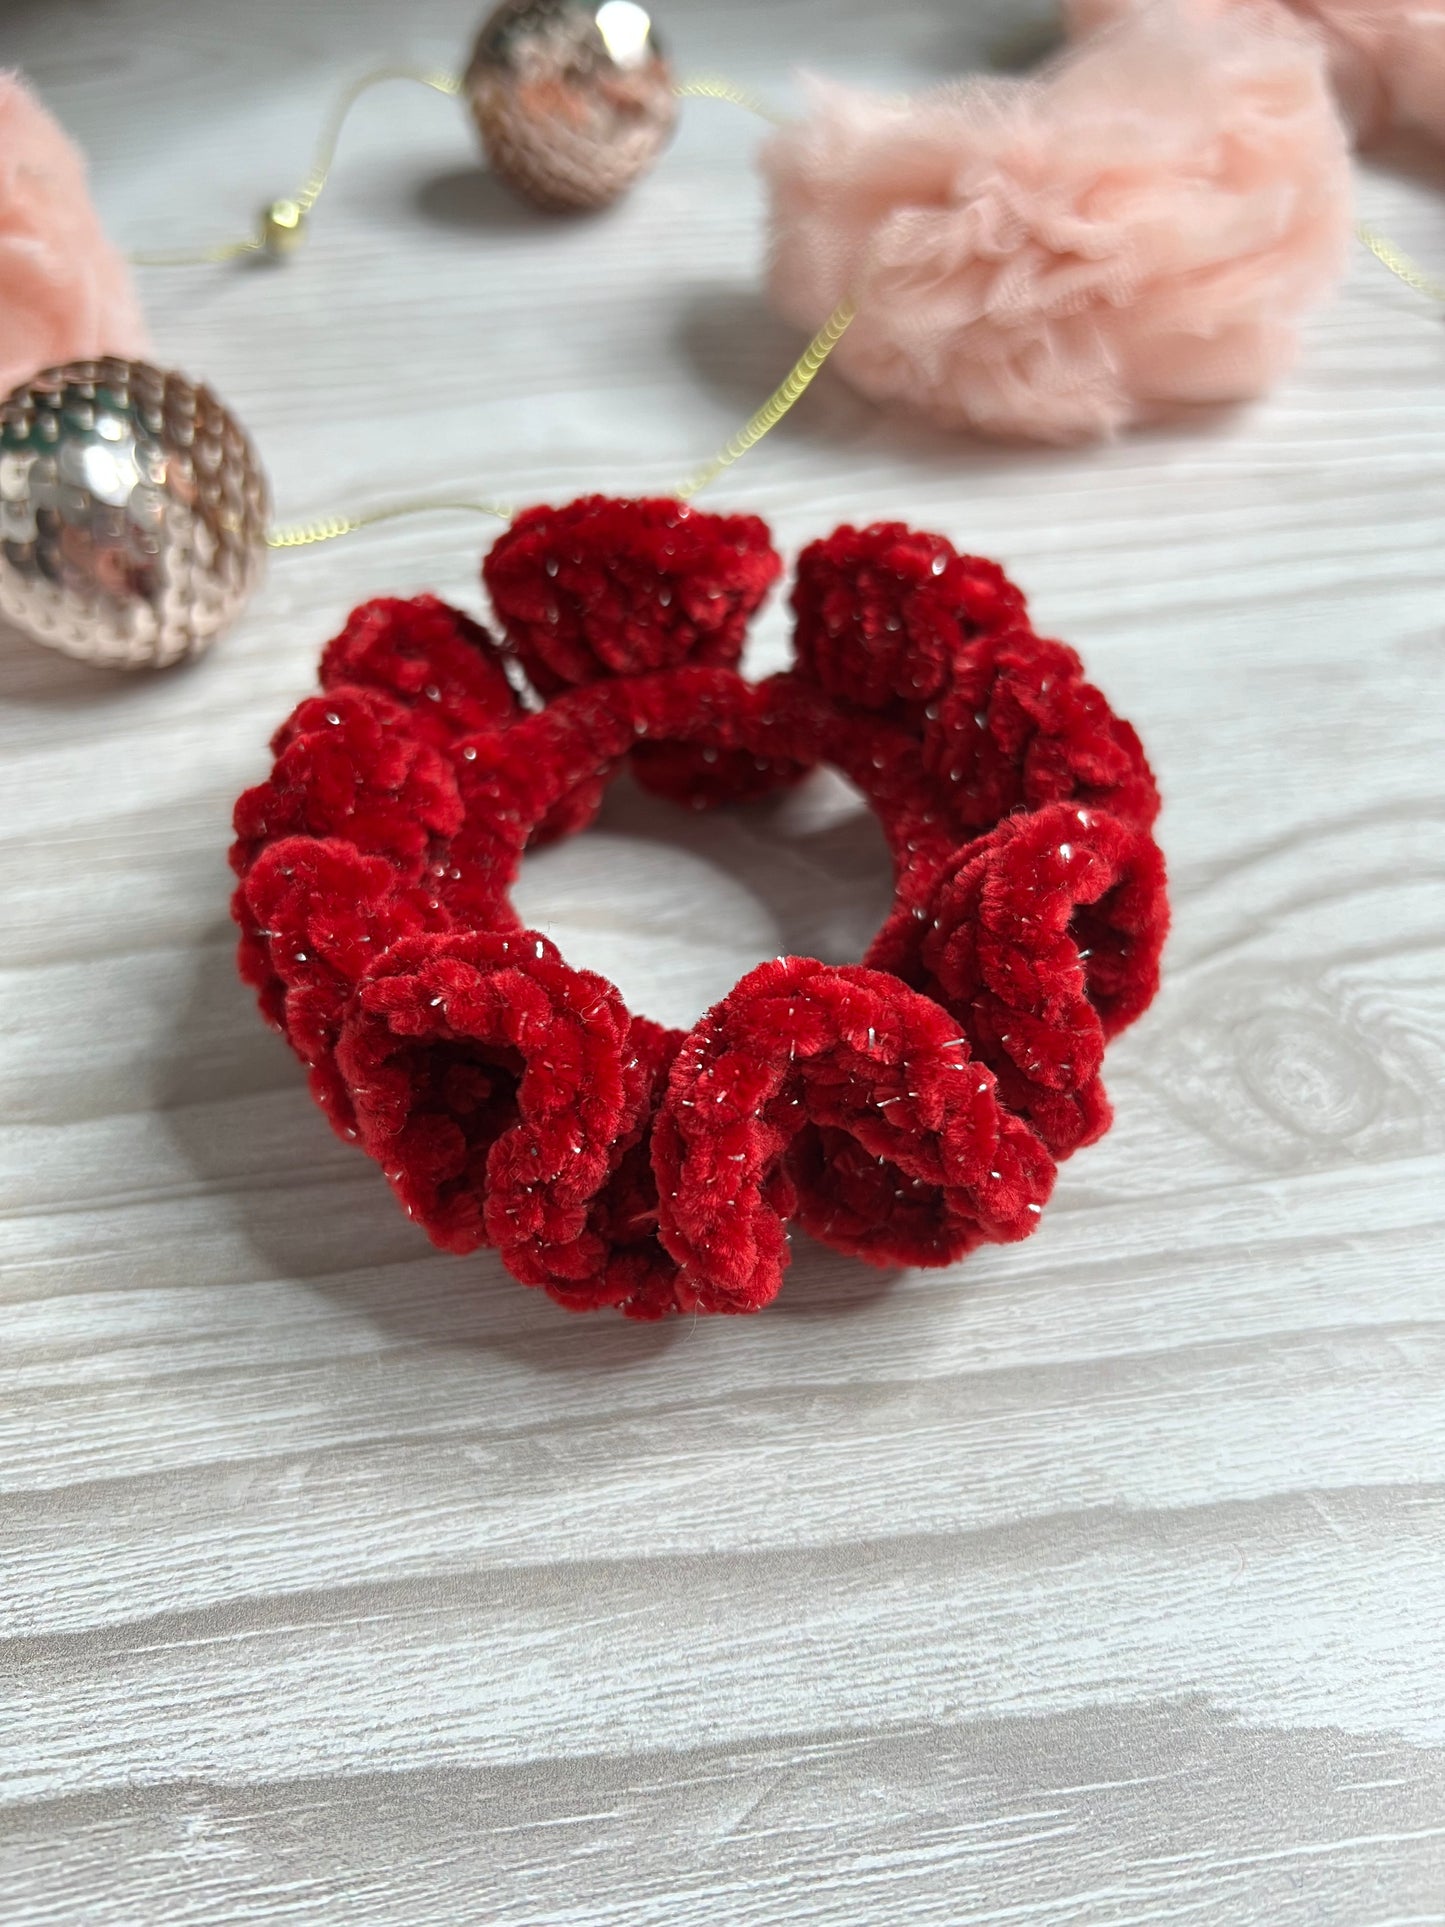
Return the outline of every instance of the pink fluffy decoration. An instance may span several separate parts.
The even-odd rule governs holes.
[[[127,267],[106,236],[89,195],[83,158],[50,114],[14,74],[0,73],[0,396],[46,366],[105,353],[139,357],[148,351],[148,335]]]
[[[1317,35],[1325,48],[1336,95],[1360,142],[1365,145],[1398,129],[1412,129],[1445,144],[1445,5],[1419,0],[1189,0],[1195,10],[1206,17],[1243,9],[1282,17],[1287,9]],[[1136,13],[1153,0],[1065,0],[1065,15],[1070,32],[1077,38]]]
[[[809,113],[770,142],[762,161],[772,198],[771,294],[781,314],[813,329],[849,294],[859,313],[833,355],[839,370],[869,398],[908,405],[945,425],[1003,437],[1070,443],[1176,415],[1191,405],[1239,401],[1264,392],[1294,358],[1299,318],[1340,279],[1350,236],[1350,162],[1317,49],[1296,31],[1276,32],[1253,16],[1204,19],[1169,6],[1132,16],[1031,79],[981,78],[902,101],[814,81]]]

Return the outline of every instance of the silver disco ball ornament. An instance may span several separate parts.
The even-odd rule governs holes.
[[[614,201],[655,161],[671,137],[678,113],[673,73],[660,48],[648,12],[632,0],[503,0],[482,28],[465,79],[465,91],[489,164],[496,174],[532,204],[556,211],[597,209]]]
[[[225,630],[251,594],[264,568],[269,508],[266,479],[246,433],[211,392],[178,374],[120,358],[98,358],[47,370],[14,390],[0,406],[0,616],[38,643],[95,664],[124,668],[160,668],[200,653]]]

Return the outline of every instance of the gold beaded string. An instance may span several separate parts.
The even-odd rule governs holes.
[[[777,126],[787,125],[787,118],[761,96],[722,77],[700,76],[678,83],[673,90],[678,99],[714,100],[734,105]]]
[[[408,81],[450,98],[462,94],[463,77],[443,70],[393,63],[364,72],[340,93],[323,125],[308,174],[294,194],[275,199],[263,209],[256,227],[247,236],[203,247],[172,250],[141,250],[128,254],[130,264],[142,267],[179,267],[224,263],[260,253],[279,259],[297,250],[304,237],[307,219],[328,185],[346,122],[359,101],[375,87],[394,81]],[[701,76],[678,83],[672,91],[678,98],[727,102],[775,125],[783,125],[786,118],[756,93],[718,76]]]
[[[679,500],[689,500],[752,449],[786,416],[810,385],[854,319],[857,311],[851,299],[845,299],[829,318],[782,383],[714,457],[681,483],[675,491]]]
[[[306,219],[326,190],[345,123],[359,100],[372,89],[390,81],[408,81],[449,97],[461,93],[462,79],[444,71],[391,63],[366,72],[346,87],[334,104],[315,149],[310,170],[295,194],[272,201],[262,212],[257,228],[245,238],[198,249],[133,252],[128,258],[133,265],[157,267],[185,266],[224,262],[261,252],[278,258],[295,250],[303,237]]]
[[[1386,237],[1379,235],[1366,224],[1360,223],[1356,229],[1357,238],[1385,268],[1413,290],[1436,302],[1445,303],[1445,282],[1431,276]]]
[[[510,523],[515,510],[503,503],[459,498],[428,498],[407,501],[349,515],[337,515],[301,523],[278,525],[268,530],[265,538],[266,548],[273,550],[298,549],[332,541],[377,524],[413,516],[451,512],[476,513]]]
[[[802,397],[855,317],[852,302],[845,301],[832,315],[773,393],[713,458],[680,484],[674,492],[678,499],[688,501],[755,446],[777,426]],[[509,523],[514,511],[499,502],[462,499],[429,498],[390,505],[373,510],[274,527],[266,535],[266,546],[273,550],[299,549],[335,540],[378,523],[431,513],[460,512],[483,514]]]

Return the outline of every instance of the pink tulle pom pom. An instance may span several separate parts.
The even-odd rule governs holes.
[[[1189,0],[1196,11],[1209,17],[1240,8],[1278,15],[1287,7],[1316,33],[1324,44],[1337,99],[1363,145],[1396,129],[1411,128],[1445,144],[1445,6],[1425,0]],[[1077,38],[1139,11],[1151,0],[1065,0],[1065,16],[1069,31]]]
[[[1080,440],[1175,414],[1189,405],[1243,400],[1263,392],[1293,359],[1299,319],[1342,275],[1350,231],[1349,156],[1316,48],[1296,30],[1281,33],[1244,14],[1211,20],[1162,6],[1125,21],[1033,79],[979,78],[905,102],[814,82],[810,113],[771,141],[762,162],[772,195],[771,293],[781,313],[801,327],[814,328],[849,294],[859,311],[833,361],[865,395],[912,406],[948,426],[1057,442]]]
[[[105,235],[89,195],[82,157],[52,117],[15,75],[0,73],[0,396],[47,365],[105,353],[136,357],[147,352],[148,335],[127,267]]]

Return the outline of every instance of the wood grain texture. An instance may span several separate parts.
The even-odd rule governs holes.
[[[905,517],[1003,559],[1145,737],[1163,781],[1178,924],[1157,1009],[1111,1053],[1114,1134],[1070,1164],[1039,1236],[950,1273],[883,1279],[808,1247],[766,1317],[654,1329],[568,1318],[478,1261],[437,1257],[393,1209],[378,1172],[333,1140],[234,978],[223,859],[229,807],[352,600],[427,586],[476,607],[477,525],[413,522],[278,564],[254,610],[209,663],[150,682],[101,680],[5,637],[0,663],[0,1919],[26,1927],[302,1922],[334,1927],[1027,1923],[1032,1927],[1413,1927],[1445,1922],[1445,764],[1445,342],[1439,317],[1363,255],[1285,387],[1257,409],[1080,455],[973,448],[875,414],[825,377],[792,422],[715,492],[767,514],[789,549],[844,518]],[[147,275],[162,353],[219,387],[261,442],[286,517],[454,486],[524,499],[669,484],[721,442],[797,351],[758,300],[759,208],[748,123],[699,103],[647,189],[603,221],[537,224],[491,188],[452,105],[399,90],[357,116],[307,254],[287,270]],[[225,236],[294,178],[340,74],[404,51],[451,64],[476,24],[453,0],[301,7],[276,0],[5,0],[0,61],[27,67],[91,153],[106,219],[134,247]],[[527,913],[656,1017],[689,1022],[761,955],[857,957],[887,898],[881,840],[843,786],[823,780],[780,805],[681,824],[621,788],[592,836],[528,866]],[[680,62],[772,89],[807,62],[891,87],[1021,54],[1047,27],[1046,5],[672,0],[665,15]],[[1371,224],[1435,265],[1445,262],[1445,169],[1408,154],[1361,175]],[[784,619],[771,612],[753,660],[781,659]]]

